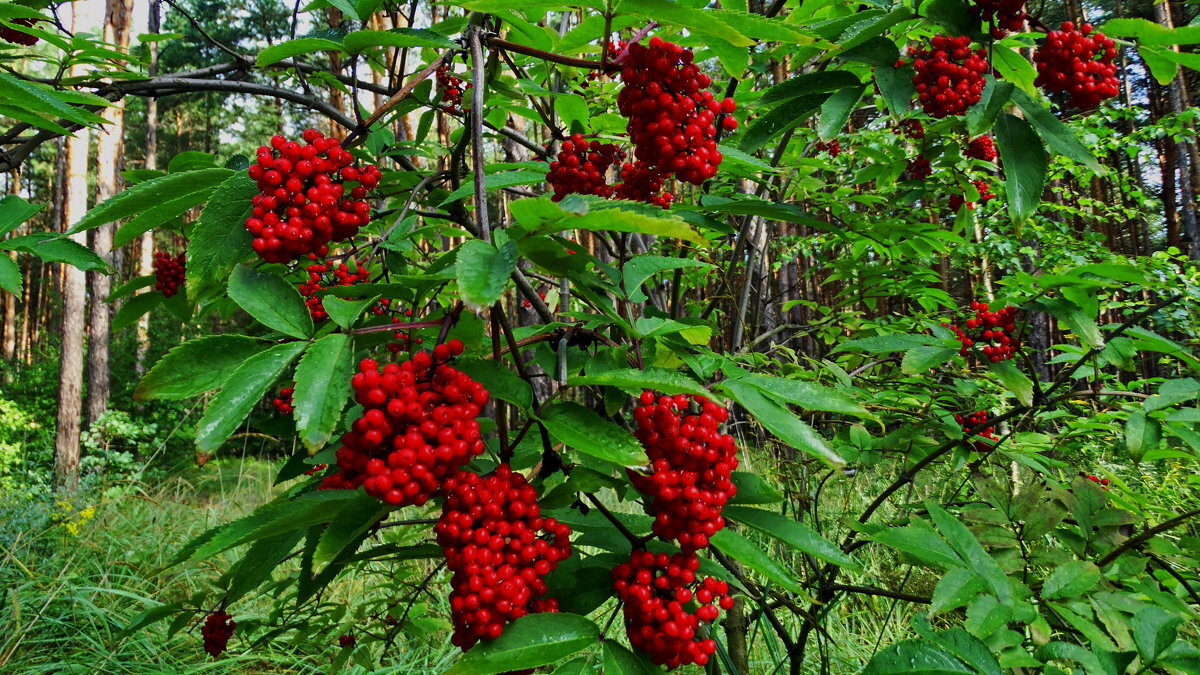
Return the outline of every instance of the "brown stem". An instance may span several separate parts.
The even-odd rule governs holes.
[[[504,40],[497,37],[491,37],[487,39],[489,47],[532,56],[543,60],[584,69],[611,71],[621,70],[618,64],[575,58],[560,55]]]
[[[1200,516],[1200,509],[1194,509],[1177,516],[1145,530],[1139,534],[1124,541],[1110,551],[1097,561],[1097,566],[1102,568],[1115,560],[1121,555],[1131,549],[1147,541],[1157,534],[1173,528],[1192,518]]]
[[[393,109],[409,95],[413,90],[442,64],[453,52],[447,51],[440,55],[415,75],[398,91],[382,105],[377,109],[364,121],[353,130],[342,143],[343,147],[352,147],[358,139],[364,135],[374,123]]]

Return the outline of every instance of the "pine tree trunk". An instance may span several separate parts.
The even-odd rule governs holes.
[[[111,291],[111,277],[102,271],[91,271],[89,275],[91,298],[89,325],[87,423],[93,424],[107,409],[110,390],[110,331],[112,314],[110,304],[104,301]],[[117,193],[124,134],[124,102],[119,100],[101,113],[107,123],[100,132],[97,140],[96,203],[101,203]],[[128,48],[133,0],[107,0],[103,33],[105,41],[123,50]],[[114,223],[107,223],[93,230],[93,250],[112,266]]]
[[[60,376],[55,448],[55,481],[60,488],[73,489],[78,486],[80,451],[80,419],[82,412],[83,359],[86,276],[83,271],[64,264],[62,268],[62,297],[60,353]],[[87,182],[89,131],[85,128],[76,132],[65,144],[67,175],[64,192],[61,226],[65,230],[82,218],[88,207],[88,186]],[[78,23],[79,9],[73,4],[72,9],[73,26]],[[82,234],[71,237],[82,245],[86,245],[86,237]],[[73,77],[83,75],[82,69],[76,66],[70,70]]]
[[[17,298],[13,293],[0,290],[3,297],[3,305],[2,322],[0,322],[0,332],[2,332],[2,347],[0,347],[0,355],[7,361],[13,361],[16,352],[18,325],[16,320]],[[20,188],[20,177],[18,169],[14,169],[9,175],[9,193],[17,195]],[[17,260],[15,252],[11,252],[7,254],[16,264]],[[27,287],[28,281],[21,285]]]
[[[151,170],[157,169],[157,132],[158,120],[157,97],[147,97],[146,105],[145,168]],[[149,348],[149,312],[139,318],[136,330],[135,373],[140,376],[146,369],[146,359]],[[142,234],[139,245],[139,255],[137,269],[138,277],[153,274],[154,233],[150,230]],[[157,34],[160,30],[160,1],[152,0],[149,8],[148,23],[148,33]],[[154,77],[158,70],[158,43],[153,41],[148,44],[149,52],[148,76]],[[142,292],[150,292],[149,288]]]

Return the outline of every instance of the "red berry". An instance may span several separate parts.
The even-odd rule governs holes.
[[[1064,22],[1059,31],[1050,31],[1041,47],[1033,54],[1038,74],[1034,84],[1050,92],[1066,94],[1068,105],[1085,110],[1094,107],[1104,100],[1116,96],[1119,92],[1119,83],[1114,62],[1116,55],[1115,43],[1100,33],[1092,33],[1091,24],[1084,24],[1081,31],[1075,31],[1072,22]]]
[[[980,99],[985,83],[984,76],[989,70],[986,49],[969,50],[971,38],[967,36],[953,37],[939,35],[932,38],[930,49],[916,49],[912,54],[915,73],[913,79],[917,94],[925,112],[937,118],[962,114]]]
[[[226,650],[228,642],[236,626],[236,622],[231,619],[230,615],[221,610],[210,614],[201,628],[201,632],[203,639],[204,650],[214,658],[218,657]]]
[[[154,254],[153,266],[156,280],[155,289],[161,292],[165,297],[171,297],[176,294],[179,287],[184,285],[186,274],[185,270],[186,262],[186,253],[182,252],[173,257],[164,251],[159,251]]]

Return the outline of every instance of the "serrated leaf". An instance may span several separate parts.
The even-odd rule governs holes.
[[[45,205],[35,205],[14,194],[7,194],[0,198],[0,238],[7,234],[42,210]]]
[[[736,379],[741,382],[754,386],[772,398],[796,405],[807,410],[815,410],[866,417],[874,417],[864,407],[850,396],[840,391],[819,384],[794,379],[757,374],[747,374]]]
[[[0,99],[4,99],[13,104],[20,104],[27,109],[36,112],[49,112],[62,118],[86,126],[94,126],[104,123],[104,119],[89,110],[71,105],[63,99],[63,94],[44,84],[19,79],[6,72],[0,71]]]
[[[785,444],[828,463],[833,466],[844,466],[846,461],[831,449],[820,435],[786,408],[767,397],[762,391],[757,388],[739,381],[726,381],[719,386],[753,416],[769,431]]]
[[[803,593],[803,589],[795,579],[795,575],[784,567],[774,558],[770,556],[744,537],[726,527],[710,538],[710,545],[715,547],[744,566],[765,578],[794,593]]]
[[[1091,151],[1087,149],[1072,130],[1065,125],[1040,101],[1035,99],[1017,88],[1011,94],[1011,98],[1025,114],[1025,118],[1036,130],[1049,147],[1096,172],[1100,172],[1104,170]]]
[[[342,44],[323,38],[307,37],[288,41],[267,48],[260,52],[256,60],[256,66],[260,67],[272,64],[290,58],[304,54],[322,51],[342,51]]]
[[[910,639],[889,645],[875,654],[862,672],[863,675],[977,675],[978,671],[964,663],[949,652],[923,639]]]
[[[643,448],[634,436],[627,430],[602,418],[590,409],[573,402],[560,402],[545,408],[538,416],[550,434],[575,450],[624,466],[637,466],[648,462]]]
[[[545,181],[546,174],[542,172],[528,171],[501,171],[485,175],[484,183],[487,190],[524,185],[537,184]],[[470,173],[464,179],[461,186],[442,201],[438,206],[442,206],[474,194],[474,174]]]
[[[451,49],[456,48],[455,43],[446,37],[427,29],[417,29],[401,27],[386,31],[372,30],[355,31],[348,34],[343,38],[343,45],[346,51],[352,54],[359,53],[373,47],[381,46],[402,48],[411,47],[428,47],[442,49]]]
[[[327,490],[306,493],[294,498],[284,495],[259,507],[250,515],[210,530],[186,545],[174,558],[175,563],[209,558],[231,548],[263,538],[328,522],[347,503],[360,497],[362,492],[346,490]]]
[[[243,225],[252,208],[251,198],[259,192],[255,182],[242,171],[227,178],[217,189],[190,232],[186,263],[186,280],[188,296],[198,301],[208,288],[225,280],[236,264],[250,253],[252,237]]]
[[[770,511],[740,506],[729,505],[724,508],[723,515],[733,520],[746,525],[795,549],[824,561],[853,570],[859,569],[857,562],[836,545],[830,542],[808,526]]]
[[[364,492],[357,492],[357,496],[342,507],[321,534],[312,556],[312,564],[314,568],[321,567],[333,561],[352,543],[360,539],[361,535],[380,521],[389,511],[390,507]]]
[[[331,295],[327,295],[321,299],[323,307],[331,320],[340,327],[348,330],[365,310],[377,302],[378,297],[371,297],[361,300],[342,299]]]
[[[743,151],[754,152],[779,135],[800,125],[819,109],[829,97],[829,93],[820,93],[784,99],[786,102],[777,106],[750,124],[737,140],[737,144]]]
[[[194,396],[216,389],[246,360],[267,348],[268,344],[258,339],[237,335],[212,335],[191,340],[175,347],[168,352],[151,368],[137,385],[134,394],[135,400],[178,400]]]
[[[960,351],[952,348],[930,346],[914,347],[906,351],[901,363],[902,372],[908,375],[916,375],[943,364],[952,359]]]
[[[9,292],[16,296],[20,296],[22,292],[22,283],[23,277],[20,267],[7,254],[0,254],[0,288]]]
[[[936,346],[942,342],[933,336],[914,334],[890,334],[856,339],[843,342],[834,349],[833,353],[844,351],[863,351],[874,354],[908,350],[919,346]]]
[[[235,267],[229,282],[228,294],[240,307],[265,326],[296,338],[305,338],[312,334],[313,326],[311,314],[297,290],[291,285],[276,275],[258,271],[243,265]]]
[[[163,302],[164,296],[159,293],[145,293],[134,297],[122,304],[112,319],[110,329],[114,334],[136,323],[140,317],[151,311]]]
[[[986,78],[986,84],[979,101],[968,109],[966,117],[968,132],[971,136],[978,136],[991,129],[995,122],[997,116],[1011,98],[1014,85],[1010,82],[999,80],[989,74]]]
[[[890,112],[894,115],[901,115],[910,109],[915,90],[913,79],[915,72],[911,65],[906,65],[896,69],[892,64],[875,68],[874,74],[875,81]]]
[[[332,333],[315,341],[305,352],[296,367],[294,392],[296,428],[301,440],[310,451],[315,451],[328,442],[337,426],[343,409],[351,393],[350,381],[354,373],[354,347],[349,335],[342,333]]]
[[[644,655],[633,652],[622,645],[612,640],[606,640],[603,644],[603,655],[604,671],[606,675],[657,675],[662,672],[660,668],[654,664]]]
[[[834,93],[822,104],[821,113],[817,127],[818,133],[822,139],[830,139],[839,135],[848,121],[851,114],[856,107],[865,90],[865,86],[844,88]]]
[[[996,143],[1002,162],[1005,175],[1006,196],[1010,214],[1014,223],[1022,223],[1032,215],[1039,205],[1046,181],[1048,168],[1045,151],[1040,140],[1027,121],[1005,112],[997,119],[995,127]]]
[[[277,345],[249,358],[236,369],[223,384],[221,390],[209,403],[196,428],[196,441],[197,449],[204,452],[214,452],[242,422],[256,403],[260,401],[275,381],[309,343],[303,342],[293,342]]]
[[[60,234],[42,232],[10,238],[0,242],[0,250],[9,250],[29,253],[47,262],[63,262],[84,271],[109,269],[109,265],[92,250],[65,236]]]
[[[663,271],[683,268],[706,267],[712,267],[712,264],[688,258],[647,255],[635,256],[626,262],[622,269],[623,289],[630,300],[636,302],[646,301],[646,297],[640,287],[652,276]]]
[[[483,240],[474,239],[464,242],[457,251],[455,266],[460,295],[467,304],[474,307],[486,307],[495,303],[503,293],[519,258],[516,244],[504,238],[502,244],[498,235],[499,248]]]
[[[1056,566],[1042,584],[1041,597],[1045,599],[1070,598],[1076,597],[1088,591],[1100,581],[1101,575],[1099,568],[1093,563],[1089,561],[1072,560]]]
[[[699,396],[711,396],[710,392],[694,380],[681,373],[658,368],[649,368],[644,370],[632,369],[619,369],[569,378],[568,386],[598,385],[619,387],[624,390],[637,393],[647,390],[668,395],[683,394],[691,394]]]
[[[731,479],[737,491],[728,503],[732,504],[771,504],[781,502],[783,498],[782,494],[756,473],[742,471],[734,471],[731,475]]]
[[[526,411],[532,410],[533,396],[532,390],[527,382],[503,365],[493,360],[460,357],[455,360],[455,367],[485,386],[492,397],[514,404]]]
[[[1029,406],[1033,404],[1033,382],[1024,373],[1017,369],[1011,360],[996,362],[988,362],[988,368],[1006,389],[1012,393],[1022,405]]]
[[[583,97],[577,94],[564,94],[555,97],[554,102],[555,111],[559,117],[565,124],[568,129],[573,128],[575,124],[585,126],[589,118],[588,106]]]
[[[173,198],[163,200],[144,210],[137,216],[119,227],[113,238],[113,247],[118,248],[124,246],[139,237],[145,232],[169,222],[208,200],[216,188],[215,184],[193,191],[183,193]]]
[[[207,169],[170,174],[138,183],[119,193],[88,211],[84,217],[69,230],[68,234],[75,234],[109,222],[145,213],[150,214],[144,222],[149,222],[151,227],[166,221],[179,214],[163,207],[164,202],[175,200],[183,195],[215,189],[235,173],[222,167]],[[173,213],[167,217],[164,213]]]
[[[502,635],[498,639],[480,642],[465,654],[444,675],[493,675],[513,670],[534,668],[552,663],[596,644],[600,636],[599,628],[585,617],[567,613],[541,613],[526,615],[506,626]]]
[[[1147,452],[1156,448],[1161,440],[1161,426],[1157,420],[1149,417],[1142,410],[1135,410],[1129,414],[1124,429],[1125,444],[1131,458],[1136,462],[1140,462]]]

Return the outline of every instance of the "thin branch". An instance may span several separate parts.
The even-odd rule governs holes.
[[[1124,541],[1110,551],[1097,561],[1097,566],[1101,568],[1114,561],[1121,555],[1131,549],[1144,543],[1156,535],[1171,529],[1195,517],[1200,516],[1200,509],[1193,509],[1145,530],[1139,534]]]
[[[474,193],[476,210],[476,218],[479,228],[479,237],[485,241],[490,241],[491,237],[487,198],[483,133],[483,110],[485,99],[485,64],[479,28],[475,27],[470,30],[468,36],[472,65],[472,108],[470,114],[470,125],[472,149]]]
[[[614,71],[620,70],[620,66],[612,62],[606,63],[590,60],[574,58],[560,55],[501,39],[497,37],[488,37],[487,42],[489,47],[496,49],[523,54],[551,62],[591,70]]]

